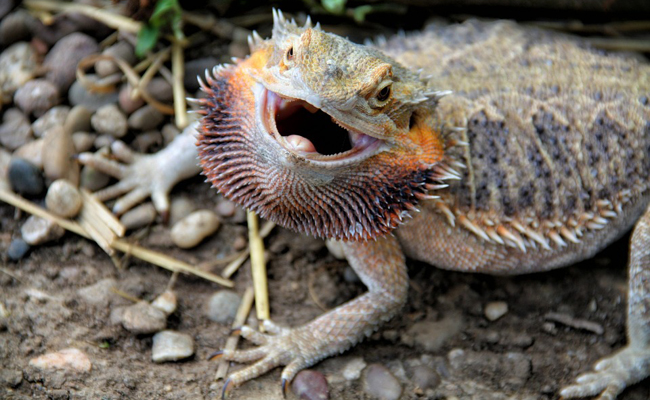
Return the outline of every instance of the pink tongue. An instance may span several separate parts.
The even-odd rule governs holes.
[[[288,144],[294,148],[294,150],[302,152],[317,152],[312,142],[304,137],[297,135],[290,135],[285,138]]]

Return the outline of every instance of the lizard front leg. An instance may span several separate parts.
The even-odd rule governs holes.
[[[369,289],[367,293],[332,310],[305,325],[291,329],[278,327],[270,322],[265,324],[271,334],[262,334],[248,327],[241,328],[242,336],[261,346],[248,350],[225,351],[221,354],[227,360],[239,362],[256,362],[230,376],[224,387],[224,395],[233,387],[252,379],[280,365],[286,365],[282,373],[282,384],[283,390],[298,372],[329,356],[343,352],[370,334],[383,322],[388,320],[398,312],[407,299],[408,278],[403,254],[395,237],[389,235],[382,238],[365,242],[348,242],[343,244],[345,256],[360,278]]]
[[[577,378],[576,383],[563,389],[560,393],[564,398],[572,398],[599,395],[598,400],[612,400],[628,386],[640,381],[650,376],[650,206],[637,223],[631,237],[630,254],[627,328],[628,344],[616,353],[599,361],[594,368],[595,372],[584,374]]]

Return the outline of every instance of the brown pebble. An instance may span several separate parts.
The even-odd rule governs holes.
[[[133,129],[144,131],[155,129],[158,125],[162,123],[164,119],[164,115],[153,107],[149,105],[145,105],[134,112],[129,116],[128,121],[128,126]]]
[[[125,41],[120,41],[105,49],[101,54],[104,55],[112,56],[125,62],[131,66],[137,59],[132,45]],[[113,61],[109,60],[99,60],[94,67],[97,75],[104,77],[119,71],[119,69]]]
[[[99,134],[107,134],[117,138],[123,137],[128,131],[127,119],[123,112],[119,110],[115,104],[108,104],[98,109],[91,118],[91,125]]]
[[[135,147],[139,152],[144,153],[149,152],[152,148],[157,147],[159,148],[162,144],[162,136],[160,132],[153,130],[151,131],[143,132],[137,135],[134,143]]]
[[[197,245],[204,239],[214,233],[220,227],[220,221],[218,216],[213,211],[207,210],[199,210],[192,213],[175,224],[171,230],[171,236],[172,240],[178,247],[186,249],[191,248]]]
[[[135,229],[147,226],[154,222],[157,215],[157,213],[152,203],[146,203],[138,206],[130,210],[123,214],[120,218],[120,222],[128,229]]]
[[[109,184],[111,177],[108,175],[89,166],[84,166],[81,171],[80,186],[92,192],[96,191],[105,187]]]
[[[302,400],[327,400],[329,397],[329,390],[326,378],[322,373],[312,370],[302,370],[295,377],[291,385],[293,393]]]
[[[63,179],[60,179],[53,182],[48,189],[45,199],[46,207],[55,214],[65,218],[71,218],[76,216],[80,211],[82,204],[82,198],[77,188],[69,182]]]
[[[28,142],[14,151],[13,155],[16,157],[25,159],[40,169],[44,168],[43,167],[43,151],[44,139],[39,139]]]
[[[70,111],[70,107],[66,106],[57,106],[50,109],[35,121],[32,124],[33,133],[37,137],[42,137],[45,132],[52,127],[57,126],[63,125]]]
[[[216,212],[222,217],[231,217],[235,214],[237,207],[235,203],[226,199],[222,199],[217,203],[216,208]]]
[[[68,35],[60,40],[54,45],[45,58],[43,65],[47,71],[46,78],[58,87],[60,93],[66,93],[76,78],[76,69],[77,65],[82,59],[91,54],[98,53],[99,47],[94,38],[82,33],[76,32]]]
[[[86,132],[77,131],[72,134],[72,139],[77,153],[87,152],[92,149],[96,136],[97,135]]]
[[[31,215],[27,219],[21,228],[21,234],[24,241],[31,245],[37,245],[56,240],[63,236],[65,232],[65,230],[52,221]]]
[[[0,55],[0,99],[2,104],[7,104],[12,101],[15,91],[33,78],[36,73],[38,56],[35,50],[29,43],[23,42],[19,42],[5,49]]]
[[[132,114],[135,111],[140,108],[145,104],[144,100],[140,97],[132,98],[133,90],[131,84],[124,84],[121,88],[119,92],[119,96],[118,100],[120,108],[128,115]]]
[[[0,21],[0,45],[7,46],[20,41],[28,41],[31,35],[31,30],[36,22],[35,18],[25,10],[19,9],[8,15]]]
[[[59,103],[60,99],[59,91],[53,83],[45,79],[35,79],[26,83],[15,92],[14,101],[18,107],[22,109],[26,115],[32,114],[37,117],[41,116],[47,111]]]
[[[71,109],[66,118],[64,124],[64,128],[67,132],[71,133],[80,132],[87,132],[91,129],[91,124],[90,124],[92,113],[89,109],[82,105],[76,105]]]
[[[47,152],[47,157],[43,158],[44,175],[51,180],[66,179],[76,186],[79,182],[80,171],[79,166],[72,158],[75,153],[75,149],[71,134],[64,131],[63,127],[54,127],[46,132],[43,145]]]
[[[122,324],[124,328],[136,334],[148,334],[157,332],[165,329],[167,321],[167,315],[162,311],[156,308],[144,301],[141,301],[133,305],[126,307],[122,315]]]
[[[0,126],[0,144],[10,150],[14,150],[29,142],[32,137],[32,129],[29,120],[22,111],[16,108],[12,108],[5,111],[3,118],[3,122]]]
[[[167,80],[161,77],[154,78],[148,83],[147,88],[148,93],[155,99],[163,103],[171,101],[173,98],[173,90],[171,84],[168,83]]]

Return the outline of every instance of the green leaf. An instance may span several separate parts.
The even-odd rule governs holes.
[[[346,0],[322,0],[321,2],[324,8],[329,12],[333,14],[343,14],[345,10],[345,8]]]
[[[150,25],[144,25],[140,30],[138,34],[137,42],[135,52],[138,57],[142,57],[155,46],[159,36],[159,27],[155,27]]]

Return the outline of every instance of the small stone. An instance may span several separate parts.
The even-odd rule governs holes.
[[[56,240],[63,236],[65,232],[65,230],[55,223],[49,220],[31,215],[25,222],[21,228],[21,234],[24,241],[31,245],[37,245]]]
[[[14,97],[14,101],[18,107],[24,111],[28,115],[32,114],[37,117],[42,116],[45,112],[59,103],[60,99],[59,91],[55,85],[49,81],[44,79],[35,79],[28,82],[16,91]]]
[[[167,317],[165,313],[146,302],[141,301],[133,305],[125,308],[122,317],[122,325],[128,330],[135,334],[148,334],[160,331],[166,328],[167,320],[166,322]]]
[[[206,57],[185,62],[184,87],[190,92],[196,92],[199,88],[198,77],[205,77],[205,70],[210,70],[216,65],[220,64],[219,60],[214,57]]]
[[[38,139],[29,142],[23,145],[19,148],[14,151],[13,157],[23,159],[27,161],[39,169],[39,173],[43,166],[43,150],[45,141],[42,139]]]
[[[81,351],[75,348],[68,348],[54,353],[50,353],[34,358],[29,361],[29,365],[41,369],[60,369],[72,372],[86,373],[91,371],[92,365],[87,355]]]
[[[196,206],[190,198],[183,196],[172,198],[170,209],[170,218],[169,222],[170,226],[174,226],[176,223],[189,215],[196,210]]]
[[[150,149],[156,146],[160,147],[163,143],[162,136],[159,131],[151,131],[143,132],[137,135],[133,144],[140,153],[149,153]]]
[[[139,96],[135,98],[132,97],[133,87],[129,84],[124,84],[121,88],[119,92],[119,96],[118,100],[120,108],[128,115],[132,114],[133,112],[142,107],[146,102]]]
[[[327,400],[329,397],[329,390],[327,380],[323,374],[317,371],[311,370],[301,370],[296,376],[292,382],[292,392],[301,400]]]
[[[136,207],[126,212],[120,217],[120,221],[125,228],[129,230],[136,229],[152,224],[155,220],[157,215],[157,211],[152,203],[148,202]]]
[[[71,84],[75,81],[77,64],[84,58],[89,55],[99,52],[99,47],[96,41],[91,37],[82,33],[77,32],[67,35],[56,43],[45,57],[43,65],[47,71],[46,78],[58,87],[60,93],[67,92]]]
[[[76,187],[69,182],[63,179],[60,179],[55,181],[51,184],[45,197],[46,207],[55,214],[65,218],[74,218],[79,212],[82,205],[82,200],[81,195]]]
[[[68,98],[71,105],[76,106],[83,106],[87,109],[92,112],[96,111],[102,107],[109,104],[115,104],[118,100],[118,93],[117,91],[105,93],[95,92],[89,92],[79,81],[75,81],[70,88],[68,94]],[[86,75],[87,79],[90,75]]]
[[[171,228],[171,238],[175,245],[181,248],[191,248],[197,245],[204,239],[215,232],[219,228],[220,222],[219,218],[213,211],[207,210],[198,210],[189,215],[178,222]]]
[[[172,142],[180,133],[179,129],[173,124],[167,123],[169,124],[166,124],[162,127],[161,132],[165,146]]]
[[[76,186],[79,182],[80,169],[79,164],[72,158],[75,153],[75,149],[71,133],[66,132],[62,127],[54,127],[46,132],[43,145],[47,152],[47,157],[43,157],[43,168],[45,176],[51,180],[66,179]]]
[[[43,194],[45,187],[43,176],[38,168],[26,160],[19,158],[14,158],[10,161],[8,174],[11,187],[13,191],[26,197],[39,197]]]
[[[215,322],[223,324],[230,324],[234,320],[241,301],[240,296],[235,292],[228,290],[221,290],[213,294],[208,301],[206,314],[209,319]]]
[[[508,303],[501,301],[496,301],[494,302],[487,303],[484,309],[484,314],[486,318],[490,321],[495,321],[505,315],[508,311]]]
[[[75,105],[69,112],[64,122],[64,130],[69,133],[84,132],[88,132],[91,127],[90,123],[92,115],[92,111],[82,105]]]
[[[42,137],[46,131],[53,127],[63,125],[70,111],[70,107],[66,106],[57,106],[50,109],[46,112],[40,117],[32,124],[32,128],[33,132],[36,137]]]
[[[355,357],[346,363],[341,372],[344,378],[349,381],[355,380],[360,378],[362,372],[367,365],[363,358],[359,357]]]
[[[29,142],[32,137],[32,128],[28,118],[18,108],[12,108],[5,111],[3,118],[3,122],[0,126],[0,144],[10,150],[14,150]]]
[[[127,133],[128,129],[127,119],[123,112],[119,110],[115,104],[110,104],[104,106],[97,110],[91,118],[91,125],[99,134],[107,134],[117,138],[121,138]]]
[[[6,369],[2,368],[0,371],[0,387],[7,387],[15,388],[20,385],[23,379],[23,375],[22,371],[18,370]]]
[[[165,103],[173,100],[173,90],[171,84],[165,79],[161,77],[155,77],[148,83],[147,88],[148,93],[156,100]]]
[[[31,36],[31,30],[36,22],[35,18],[29,14],[26,10],[18,9],[8,15],[0,21],[0,45],[5,47],[14,43],[21,41],[28,41]]]
[[[464,325],[464,321],[462,317],[459,313],[452,313],[439,321],[421,321],[414,324],[403,335],[401,339],[404,344],[411,346],[415,345],[420,347],[429,352],[436,352],[442,348],[449,340],[460,333]]]
[[[226,199],[220,199],[217,203],[215,210],[220,216],[226,218],[231,217],[235,214],[237,206],[235,203]]]
[[[420,365],[414,367],[412,371],[412,382],[418,387],[423,390],[435,389],[441,382],[441,378],[436,371],[432,368],[428,366],[424,365]]]
[[[362,381],[362,385],[364,392],[381,400],[397,400],[400,398],[402,391],[401,385],[397,379],[385,366],[378,364],[370,364],[364,371]]]
[[[29,81],[35,76],[39,58],[35,50],[29,43],[23,42],[19,42],[5,49],[0,55],[0,104],[6,104],[12,101],[15,91]]]
[[[162,311],[167,315],[170,315],[174,313],[177,307],[177,297],[175,293],[170,290],[166,290],[152,302],[152,306]]]
[[[77,131],[72,134],[72,139],[76,152],[79,153],[86,152],[92,149],[95,140],[97,135],[86,132]]]
[[[190,335],[170,330],[164,330],[153,335],[152,360],[157,363],[171,361],[175,361],[187,358],[194,354],[194,341]]]
[[[120,41],[105,49],[102,53],[102,55],[112,56],[125,62],[131,66],[137,59],[132,45],[125,41]],[[95,63],[94,69],[98,75],[104,77],[119,71],[119,69],[113,61],[109,60],[100,60]]]
[[[118,284],[116,280],[112,278],[107,278],[85,287],[77,290],[77,293],[80,298],[88,304],[100,308],[108,307],[113,297],[117,296],[113,290],[117,287]]]
[[[142,131],[146,131],[154,129],[164,120],[164,115],[153,107],[149,105],[146,105],[133,112],[128,119],[128,126],[133,129]]]
[[[88,166],[84,166],[81,171],[80,186],[92,192],[94,192],[107,186],[110,181],[111,177],[108,175],[92,167]]]
[[[11,242],[7,251],[7,255],[11,261],[18,261],[24,257],[29,251],[31,247],[25,241],[19,238],[14,238]]]
[[[233,242],[232,246],[235,251],[239,251],[244,249],[244,248],[248,246],[248,243],[245,237],[241,235],[237,235],[239,236],[236,236]]]

